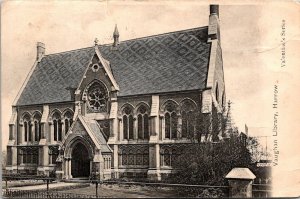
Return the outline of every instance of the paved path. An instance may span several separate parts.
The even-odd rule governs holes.
[[[11,190],[37,190],[46,189],[47,187],[47,185],[45,184],[41,185],[26,186],[20,187],[16,187],[8,188]],[[50,183],[49,185],[49,189],[52,189],[59,188],[73,186],[71,187],[76,186],[81,184],[79,183],[68,183],[62,182],[58,182],[56,183]]]

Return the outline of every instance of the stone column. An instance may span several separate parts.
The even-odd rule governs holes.
[[[116,119],[112,119],[111,124],[110,122],[111,126],[111,135],[109,136],[113,137],[115,137],[119,134],[118,133],[119,122],[117,118]]]
[[[51,122],[53,121],[49,122],[48,137],[49,140],[48,141],[52,144],[54,141],[54,131],[53,122]]]
[[[252,196],[252,188],[253,180],[257,177],[247,168],[233,168],[226,176],[225,178],[228,180],[229,186],[229,197],[232,198],[251,198]]]
[[[178,119],[177,134],[177,138],[181,138],[182,136],[182,118],[181,114],[177,114]]]
[[[43,164],[41,164],[45,167],[48,167],[49,163],[49,149],[47,145],[44,145],[43,148]]]
[[[36,134],[35,134],[35,123],[34,123],[34,120],[32,124],[32,141],[35,142],[36,139]],[[37,140],[38,140],[38,137],[37,137]],[[39,136],[37,135],[37,136]]]
[[[147,173],[147,175],[148,179],[153,180],[161,180],[160,167],[160,154],[159,152],[160,148],[159,144],[154,144],[156,145],[150,145],[149,148],[149,169]]]
[[[138,135],[136,134],[138,134],[137,125],[137,117],[134,117],[133,120],[133,140],[137,140],[138,139]]]
[[[71,169],[72,171],[71,166],[71,158],[69,158],[68,163],[69,172],[68,175],[69,173],[69,178],[72,178]]]
[[[118,145],[114,145],[113,148],[113,160],[114,174],[115,178],[119,178],[118,164],[119,164],[118,149]]]
[[[119,119],[119,131],[120,137],[120,141],[123,141],[124,137],[123,139],[123,123],[122,119]]]
[[[65,179],[69,179],[69,167],[68,158],[63,159],[65,160],[64,163],[65,167],[64,168],[65,173],[64,171],[65,177]]]
[[[20,137],[19,142],[18,144],[23,144],[25,140],[24,130],[23,125],[23,123],[20,123],[19,126],[19,135],[20,136],[19,139]]]
[[[161,128],[162,136],[162,140],[166,139],[165,138],[165,118],[163,114],[161,116],[160,114],[162,125],[162,130]]]
[[[62,133],[61,131],[62,139],[60,140],[63,140],[65,136],[65,122],[63,117],[61,121],[62,129],[61,128]]]

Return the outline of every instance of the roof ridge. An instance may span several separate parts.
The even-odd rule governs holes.
[[[124,42],[128,42],[129,41],[142,39],[156,37],[170,34],[182,32],[186,32],[199,29],[200,31],[200,29],[204,29],[208,27],[209,26],[201,26],[203,27],[198,27],[186,29],[174,31],[169,32],[165,33],[161,33],[159,34],[146,36],[137,38],[130,39],[122,41],[120,41],[120,43]]]
[[[200,29],[204,29],[208,27],[209,26],[203,26],[201,27],[197,27],[186,29],[174,31],[163,33],[158,34],[154,35],[145,36],[136,38],[128,39],[129,40],[120,41],[120,45],[122,43],[124,43],[129,41],[138,40],[149,38],[152,38],[161,36],[175,33],[184,32],[188,32],[194,30]],[[93,48],[93,46],[89,46],[91,47],[86,47],[70,50],[59,52],[48,54],[43,57],[45,57],[51,55],[66,53],[70,52],[77,51],[90,48]],[[105,44],[101,44],[97,46],[110,46],[114,43],[109,43]]]

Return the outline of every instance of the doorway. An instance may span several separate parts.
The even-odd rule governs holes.
[[[90,163],[89,154],[87,148],[81,143],[79,143],[75,145],[72,152],[71,173],[73,178],[88,177],[89,177],[90,173]]]

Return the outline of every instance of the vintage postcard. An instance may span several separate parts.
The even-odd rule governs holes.
[[[119,0],[93,1],[46,1],[2,1],[1,6],[1,132],[2,154],[2,198],[92,198],[115,197],[126,198],[149,197],[180,197],[237,198],[300,197],[300,161],[299,128],[300,48],[300,1],[262,1],[199,1],[193,0],[123,1]]]

